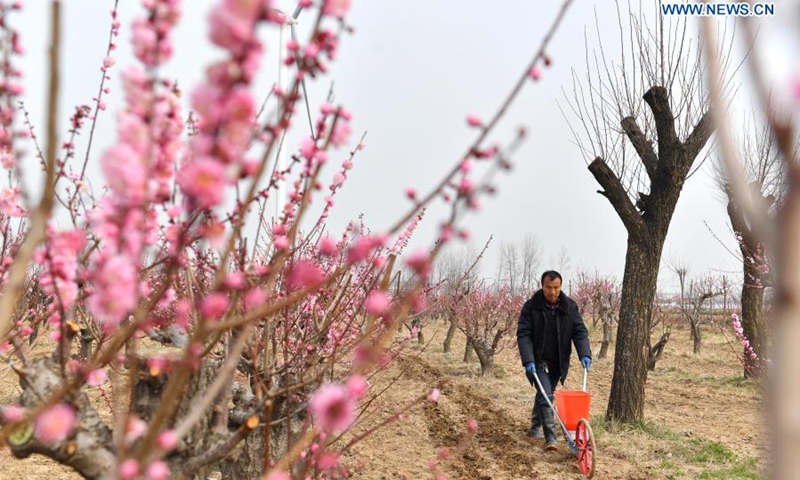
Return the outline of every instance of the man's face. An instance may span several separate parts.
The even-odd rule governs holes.
[[[545,277],[543,287],[542,287],[546,301],[551,304],[555,304],[558,298],[561,291],[561,279],[558,278],[554,279],[550,279],[549,277]]]

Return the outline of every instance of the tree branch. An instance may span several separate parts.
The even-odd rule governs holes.
[[[597,191],[605,196],[610,202],[625,226],[630,235],[639,237],[643,235],[645,231],[645,223],[635,208],[618,178],[601,157],[596,157],[594,161],[590,164],[588,168],[596,180],[605,191]]]
[[[659,159],[669,165],[674,156],[669,154],[672,152],[678,153],[673,148],[679,143],[675,129],[675,119],[669,104],[669,95],[667,89],[662,86],[653,86],[644,94],[643,98],[650,108],[653,114],[657,130],[658,140]]]
[[[655,176],[658,162],[658,158],[653,148],[652,142],[649,141],[639,127],[635,119],[629,116],[620,121],[622,127],[643,163],[650,179],[653,180]]]
[[[713,132],[715,128],[711,111],[709,108],[703,115],[691,133],[683,144],[684,150],[684,159],[690,164],[685,166],[687,171],[691,164],[705,145]]]

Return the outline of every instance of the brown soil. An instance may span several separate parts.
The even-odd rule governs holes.
[[[377,430],[353,447],[344,459],[358,480],[433,478],[428,466],[442,446],[452,448],[465,436],[467,419],[475,417],[480,427],[463,454],[443,462],[442,469],[450,479],[582,479],[576,461],[562,442],[556,453],[544,453],[541,441],[526,438],[533,392],[526,380],[513,344],[497,356],[493,377],[480,378],[478,362],[463,364],[464,337],[457,335],[450,353],[441,352],[446,326],[439,322],[425,327],[426,346],[411,344],[391,366],[370,379],[370,394],[386,391],[371,400],[370,412],[358,421],[356,433],[370,428],[436,387],[443,391],[437,404],[426,402],[406,413],[403,420]],[[613,371],[613,358],[596,360],[589,377],[589,391],[593,393],[592,422],[597,447],[595,479],[640,479],[755,478],[766,463],[766,432],[762,426],[760,393],[756,384],[740,380],[741,371],[732,349],[720,334],[707,330],[702,355],[693,356],[688,331],[675,330],[657,369],[648,376],[645,423],[633,427],[604,424],[603,420]],[[5,448],[0,453],[0,480],[40,479],[61,480],[80,478],[75,473],[38,454],[24,460],[15,460]],[[13,402],[19,389],[7,369],[0,370],[0,405]],[[566,388],[577,389],[581,379],[575,358]],[[599,332],[592,332],[594,351],[599,350]]]

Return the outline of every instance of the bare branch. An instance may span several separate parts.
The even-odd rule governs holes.
[[[640,237],[645,233],[645,224],[626,193],[619,179],[601,157],[597,157],[589,166],[590,171],[604,190],[598,192],[605,196],[613,206],[628,231],[629,235]]]

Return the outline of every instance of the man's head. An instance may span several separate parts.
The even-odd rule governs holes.
[[[561,291],[562,283],[562,277],[557,271],[547,271],[542,274],[541,281],[543,293],[547,302],[551,304],[556,304]]]

